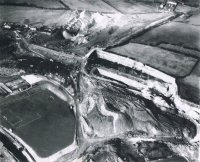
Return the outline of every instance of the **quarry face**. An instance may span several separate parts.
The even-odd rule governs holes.
[[[45,0],[41,1],[9,0],[10,1],[0,0],[0,161],[5,162],[198,162],[200,158],[200,150],[199,146],[200,134],[200,36],[199,20],[200,16],[199,1],[155,0],[131,1],[119,0],[103,0],[99,1],[81,0],[70,1],[66,0]]]

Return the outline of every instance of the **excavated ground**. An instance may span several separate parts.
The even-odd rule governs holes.
[[[199,111],[193,108],[193,103],[199,104],[199,87],[198,83],[199,75],[199,39],[197,34],[193,34],[199,31],[199,25],[196,20],[200,12],[190,13],[188,15],[176,18],[179,14],[168,12],[158,12],[154,6],[147,4],[143,5],[142,3],[126,9],[128,2],[124,1],[122,6],[118,0],[114,5],[112,1],[101,1],[94,4],[85,5],[93,12],[81,12],[82,5],[77,6],[76,3],[70,3],[66,0],[60,1],[50,1],[46,4],[35,1],[27,1],[24,5],[23,0],[16,6],[12,6],[14,1],[10,0],[8,4],[0,6],[0,21],[1,25],[0,34],[0,75],[9,76],[34,73],[51,77],[64,79],[63,85],[75,95],[75,100],[78,106],[76,112],[77,121],[76,125],[77,139],[79,147],[78,152],[62,157],[59,161],[89,162],[102,162],[107,161],[111,162],[156,161],[168,162],[178,161],[182,162],[191,161],[197,162],[198,158],[199,140],[193,141],[199,132]],[[89,75],[80,74],[82,58],[94,47],[108,48],[107,51],[125,55],[175,77],[177,81],[180,96],[190,102],[190,111],[182,113],[172,106],[172,111],[165,111],[150,100],[145,98],[126,89],[127,87],[119,87],[101,79],[95,79]],[[4,161],[11,159],[5,148],[2,145],[0,156]],[[99,7],[103,5],[105,10],[100,13],[94,13]],[[158,25],[164,21],[166,24],[153,28]],[[131,12],[134,7],[137,14]],[[148,14],[138,14],[142,12],[148,12]],[[78,11],[73,11],[68,9],[78,9]],[[187,114],[189,116],[182,116],[179,114]],[[189,120],[189,118],[193,118],[196,122]],[[170,19],[175,19],[171,22],[167,23]],[[173,39],[176,34],[177,40]],[[5,2],[0,0],[0,4]],[[123,16],[121,13],[127,13]]]

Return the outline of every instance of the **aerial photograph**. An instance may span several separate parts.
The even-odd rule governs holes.
[[[0,162],[200,162],[200,0],[0,0]]]

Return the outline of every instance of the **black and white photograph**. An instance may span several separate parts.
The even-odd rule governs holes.
[[[200,0],[0,0],[0,162],[200,162]]]

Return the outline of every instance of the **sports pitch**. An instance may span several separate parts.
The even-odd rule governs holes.
[[[43,90],[40,90],[36,92],[35,91],[31,93],[31,90],[26,97],[21,97],[16,101],[13,102],[12,100],[3,105],[0,105],[1,118],[0,119],[1,123],[5,128],[13,130],[11,131],[18,136],[36,152],[38,156],[43,157],[47,157],[65,148],[73,143],[75,131],[75,118],[74,114],[70,108],[70,105],[66,102],[62,100],[47,89]]]

